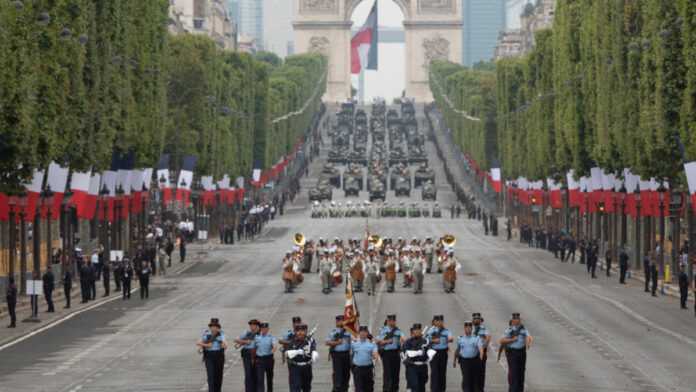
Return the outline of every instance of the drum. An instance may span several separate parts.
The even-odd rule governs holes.
[[[332,275],[333,284],[338,285],[342,284],[343,279],[342,274],[340,271],[335,271]]]
[[[443,279],[447,282],[452,282],[456,281],[456,270],[453,268],[448,268],[444,271],[443,275]]]
[[[391,266],[391,267],[386,268],[385,275],[385,279],[388,281],[394,281],[396,278],[396,272],[395,267]]]
[[[294,279],[294,272],[286,270],[284,270],[282,275],[282,279],[285,281],[293,281]]]
[[[299,273],[297,274],[295,274],[295,282],[296,284],[300,284],[303,283],[304,277],[303,279],[303,274]]]

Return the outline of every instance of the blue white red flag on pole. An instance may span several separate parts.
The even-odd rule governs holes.
[[[378,11],[377,0],[375,2],[365,23],[359,31],[355,34],[351,40],[351,70],[352,74],[360,74],[363,69],[374,70],[378,70]]]

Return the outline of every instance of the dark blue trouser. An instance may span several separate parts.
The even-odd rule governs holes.
[[[204,355],[207,376],[208,388],[208,392],[222,392],[223,373],[225,361],[224,351],[206,351]]]
[[[428,379],[428,365],[406,365],[406,373],[407,387],[413,392],[424,392],[426,391],[425,387],[427,383]]]
[[[266,356],[257,356],[255,370],[255,374],[256,392],[272,392],[273,390],[274,359],[272,355]]]
[[[249,350],[243,349],[241,354],[242,354],[243,365],[244,371],[244,378],[245,392],[256,392],[256,374],[255,365],[252,360],[251,353]]]
[[[291,365],[289,366],[290,388],[290,392],[311,392],[311,387],[313,375],[312,372],[312,366],[308,365],[304,366]]]

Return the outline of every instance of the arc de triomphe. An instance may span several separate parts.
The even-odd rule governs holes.
[[[428,66],[431,60],[446,59],[455,62],[461,62],[462,32],[462,17],[461,0],[393,0],[401,9],[404,15],[406,74],[406,95],[420,101],[432,101],[432,96],[428,82]],[[295,0],[295,13],[294,28],[296,49],[299,53],[312,52],[320,52],[329,58],[329,66],[327,80],[327,91],[324,99],[329,102],[342,101],[350,97],[351,89],[350,59],[351,21],[352,14],[358,4],[365,0]]]

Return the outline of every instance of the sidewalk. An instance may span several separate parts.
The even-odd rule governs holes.
[[[81,294],[79,285],[73,285],[71,292],[71,309],[65,309],[65,298],[61,285],[57,285],[58,289],[54,290],[54,301],[55,313],[45,313],[47,305],[43,296],[39,296],[39,311],[38,316],[41,322],[22,322],[30,316],[30,298],[26,296],[21,296],[18,301],[17,308],[17,328],[6,328],[9,323],[9,315],[5,301],[0,308],[0,348],[7,344],[31,333],[59,322],[72,314],[80,313],[99,306],[107,302],[121,298],[121,291],[115,291],[115,285],[112,280],[112,293],[107,297],[102,297],[104,285],[98,282],[97,287],[97,296],[95,300],[85,303],[81,303]],[[178,275],[200,262],[208,249],[209,244],[191,244],[189,247],[191,256],[190,261],[179,263],[177,258],[172,260],[172,267],[168,268],[165,276]],[[137,278],[133,280],[131,294],[140,289]],[[152,282],[157,282],[161,275],[152,277]]]
[[[664,282],[664,294],[661,293],[660,288],[663,284],[662,280],[658,280],[658,294],[670,296],[679,299],[680,295],[678,284]],[[646,280],[642,269],[633,268],[633,264],[629,262],[629,267],[627,275],[627,279],[638,281],[644,284]],[[606,274],[605,264],[604,259],[599,259],[597,267],[596,275]],[[618,261],[612,261],[611,275],[618,280],[619,276],[619,272]],[[519,242],[519,230],[513,227],[511,240],[527,248],[527,245]],[[696,301],[694,294],[693,284],[691,281],[688,292],[687,303]],[[584,267],[586,264],[580,264],[580,253],[579,250],[576,254],[575,263]],[[553,260],[560,260],[552,257],[552,253],[545,249],[538,248],[538,250],[543,251],[550,255]],[[499,227],[504,227],[505,222],[503,218],[499,218]],[[499,237],[505,242],[504,232]],[[566,263],[573,264],[569,259]]]

